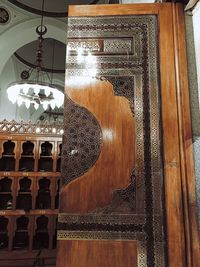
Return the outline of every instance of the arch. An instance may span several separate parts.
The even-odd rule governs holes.
[[[24,45],[37,39],[37,35],[35,31],[35,29],[39,24],[40,26],[40,18],[35,18],[37,19],[32,19],[24,21],[12,27],[3,33],[0,37],[0,52],[1,56],[0,75],[9,58],[13,55],[14,52]],[[48,30],[45,36],[46,37],[53,38],[61,42],[65,43],[66,41],[66,24],[62,21],[54,19],[48,18],[46,18],[44,23]]]
[[[63,12],[47,11],[42,11],[42,10],[37,8],[33,6],[28,5],[20,2],[17,0],[7,0],[18,7],[35,14],[40,15],[44,14],[42,15],[49,17],[66,17],[68,14],[68,12]],[[96,4],[100,1],[98,0],[91,0],[85,3],[85,4],[89,5]],[[67,6],[72,4],[73,3],[68,3],[70,4],[66,5],[66,9],[67,11]]]

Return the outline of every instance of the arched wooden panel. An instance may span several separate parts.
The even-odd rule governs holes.
[[[102,132],[101,137],[100,153],[97,160],[93,166],[86,172],[82,176],[78,177],[62,188],[61,197],[61,212],[83,213],[94,212],[97,208],[100,209],[110,204],[113,196],[113,191],[117,189],[125,188],[129,185],[131,173],[135,166],[134,165],[135,149],[134,142],[135,138],[134,121],[129,102],[125,97],[114,95],[113,87],[109,82],[95,81],[92,80],[88,85],[77,85],[75,91],[73,87],[68,87],[67,92],[68,96],[75,102],[81,106],[84,107],[95,116],[100,126]],[[78,142],[82,143],[82,139],[77,141],[77,153],[81,153],[85,155],[85,151],[80,151],[81,147]],[[83,132],[83,128],[78,130]],[[87,125],[82,128],[89,126]],[[88,149],[93,149],[89,147]]]

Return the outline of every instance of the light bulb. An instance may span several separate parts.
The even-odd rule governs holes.
[[[8,87],[7,91],[8,97],[8,98],[13,104],[17,101],[19,93],[19,88],[16,87],[16,85],[15,85]]]
[[[45,111],[48,107],[48,103],[49,102],[45,101],[42,103],[44,109]]]
[[[18,96],[17,102],[18,106],[21,106],[23,102],[22,98],[20,97],[22,96]]]
[[[58,108],[59,108],[63,105],[64,99],[64,94],[58,91],[54,93],[55,99],[55,103]]]
[[[36,110],[39,108],[38,100],[42,105],[45,110],[47,109],[49,105],[50,105],[53,110],[56,106],[59,107],[63,105],[64,100],[64,96],[63,92],[59,91],[60,90],[52,86],[51,88],[48,84],[42,83],[35,84],[31,82],[32,83],[24,83],[20,82],[19,84],[13,84],[8,87],[7,91],[8,99],[14,104],[16,101],[19,106],[24,102],[25,105],[27,109],[29,108],[31,103],[35,104],[33,105]]]
[[[29,88],[28,84],[23,84],[22,90],[24,94],[28,94]]]
[[[44,89],[45,95],[48,96],[49,96],[51,92],[50,88],[46,86]]]
[[[28,100],[26,100],[25,103],[26,108],[29,109],[30,105],[30,101]]]
[[[35,85],[33,89],[35,94],[38,95],[40,91],[40,86],[39,85]]]
[[[36,111],[39,107],[39,104],[38,103],[34,103],[34,107]]]
[[[40,131],[41,131],[39,127],[36,128],[36,133],[40,133]]]
[[[51,108],[54,109],[56,105],[55,101],[51,101],[50,104]]]

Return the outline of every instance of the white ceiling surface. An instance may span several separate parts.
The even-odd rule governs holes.
[[[84,1],[76,0],[45,0],[44,5],[44,10],[50,12],[66,12],[67,10],[67,6],[72,4],[74,5],[79,4],[77,5],[84,4],[89,4],[93,1],[91,0],[82,0]],[[33,8],[37,9],[41,9],[42,0],[18,0],[18,2],[19,2]]]
[[[39,19],[29,19],[25,21],[23,21],[22,22],[16,25],[11,26],[7,31],[2,33],[0,36],[0,51],[1,57],[0,74],[4,66],[7,61],[12,55],[15,52],[21,47],[31,42],[36,40],[38,36],[37,36],[35,32],[35,28],[39,25],[40,21]],[[60,21],[53,21],[53,20],[49,18],[47,22],[44,24],[48,27],[48,31],[45,37],[52,38],[60,41],[61,42],[65,43],[66,35],[66,24]]]
[[[0,72],[1,74],[2,70],[6,63],[13,54],[15,52],[21,47],[31,42],[36,40],[38,36],[35,31],[37,26],[40,25],[41,20],[41,16],[33,14],[22,9],[17,8],[8,2],[4,0],[0,0],[0,6],[6,7],[10,14],[10,21],[5,25],[0,25],[0,51],[1,57]],[[44,38],[52,38],[57,40],[65,44],[66,40],[66,36],[67,18],[56,18],[44,17],[44,23],[47,27],[48,31]]]
[[[4,25],[0,25],[0,53],[1,57],[0,72],[1,73],[6,63],[15,51],[24,46],[25,50],[24,51],[25,55],[30,54],[29,59],[33,54],[33,48],[30,44],[27,48],[25,45],[30,43],[36,40],[38,36],[35,31],[36,27],[40,25],[41,17],[40,15],[37,15],[18,7],[6,0],[0,0],[0,6],[6,7],[10,14],[10,19],[8,23]],[[61,42],[65,44],[66,42],[67,17],[58,18],[54,17],[44,17],[44,24],[47,28],[47,32],[44,37],[47,38],[52,38]],[[44,0],[45,11],[50,12],[55,12],[64,13],[67,9],[67,5],[72,4],[89,4],[95,0]],[[42,6],[42,0],[18,0],[17,2],[28,6],[32,8],[39,9],[41,10]],[[56,54],[59,59],[63,58],[63,62],[65,62],[65,55],[63,49],[56,49]],[[104,3],[108,2],[108,0],[99,0],[98,3]],[[30,52],[26,52],[29,47]],[[60,64],[63,66],[64,63]]]

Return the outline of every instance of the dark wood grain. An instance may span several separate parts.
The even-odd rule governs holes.
[[[68,240],[70,241],[60,241],[60,248],[57,257],[57,266],[83,267],[87,266],[88,267],[95,267],[93,266],[102,267],[134,267],[138,266],[137,263],[137,243],[133,241],[105,241],[101,240],[97,241],[92,240],[86,241],[82,240],[82,241],[74,241]]]
[[[49,244],[48,249],[43,249],[41,253],[41,258],[44,258],[45,263],[44,266],[55,266],[56,258],[56,252],[53,248],[53,238],[55,234],[56,224],[55,224],[58,212],[58,209],[55,209],[55,198],[57,191],[57,181],[60,176],[60,172],[38,172],[38,166],[37,162],[40,156],[39,154],[41,142],[49,141],[55,144],[55,147],[61,143],[61,136],[48,135],[48,136],[30,133],[0,133],[0,158],[2,158],[2,154],[4,151],[3,143],[11,140],[15,143],[14,156],[16,158],[15,165],[15,171],[0,171],[0,180],[7,176],[12,180],[11,193],[13,198],[12,205],[12,209],[4,210],[0,210],[0,216],[3,216],[9,220],[8,226],[7,227],[9,240],[8,241],[8,248],[2,249],[0,251],[0,267],[23,266],[32,267],[39,250],[33,250],[33,239],[36,228],[36,220],[39,216],[44,215],[48,218]],[[17,225],[17,219],[22,216],[26,216],[29,220],[28,227],[27,227],[29,238],[29,243],[27,247],[19,251],[13,247],[13,239],[16,233]],[[50,185],[51,207],[48,209],[35,209],[36,199],[39,187],[38,181],[44,177],[46,177],[51,181]],[[18,209],[16,207],[17,199],[18,195],[25,193],[20,191],[20,180],[25,177],[29,178],[31,181],[30,192],[29,192],[32,198],[32,209],[30,210]],[[27,140],[34,144],[33,154],[34,164],[34,171],[19,171],[19,161],[23,156],[23,145]],[[54,149],[52,157],[53,157],[54,165],[56,165],[57,153],[57,149]]]

